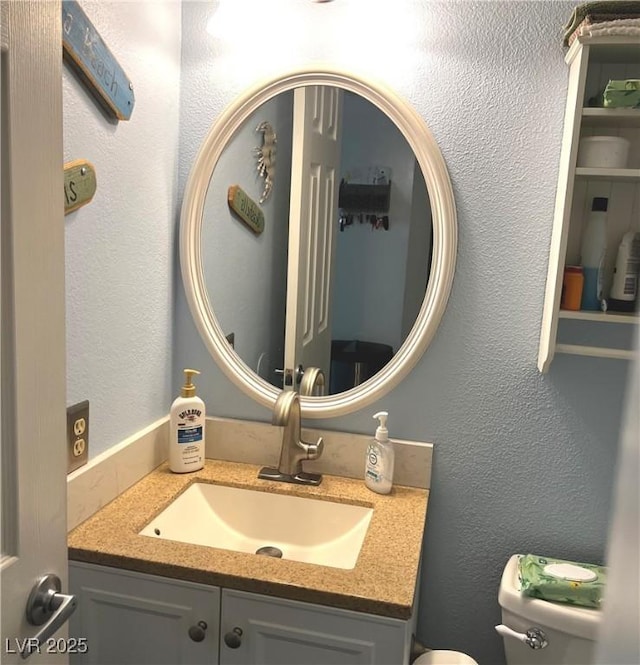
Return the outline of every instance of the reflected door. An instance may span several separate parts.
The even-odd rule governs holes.
[[[322,368],[328,381],[331,359],[331,300],[334,273],[333,268],[336,240],[342,121],[342,91],[335,87],[323,86],[305,86],[294,90],[292,169],[287,287],[287,310],[285,336],[285,371],[293,371],[297,366]],[[296,385],[284,386],[293,389]]]

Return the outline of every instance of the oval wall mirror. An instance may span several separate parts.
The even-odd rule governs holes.
[[[447,170],[439,148],[421,117],[405,102],[385,87],[336,70],[298,70],[252,89],[228,107],[211,128],[198,153],[187,182],[181,217],[180,256],[185,293],[197,328],[210,353],[228,377],[253,399],[270,408],[284,386],[297,389],[304,368],[320,367],[325,375],[325,396],[300,398],[304,417],[340,416],[366,406],[397,385],[421,357],[434,335],[445,308],[454,276],[457,236],[455,204]],[[275,167],[269,192],[258,173],[256,159],[262,142],[271,144]],[[257,211],[264,217],[261,230],[241,220]],[[239,188],[251,201],[237,199],[234,212],[227,201]],[[265,122],[276,138],[266,136]]]

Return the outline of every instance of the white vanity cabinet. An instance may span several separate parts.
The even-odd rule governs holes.
[[[583,229],[594,197],[606,197],[610,200],[607,215],[607,274],[612,275],[618,247],[624,233],[630,230],[640,231],[640,109],[597,108],[589,106],[589,99],[602,92],[609,79],[640,78],[640,39],[636,37],[601,37],[597,38],[580,38],[573,43],[565,58],[570,68],[556,199],[537,368],[542,372],[547,372],[556,352],[619,359],[631,359],[633,334],[640,319],[637,313],[570,311],[560,309],[564,266],[579,264]],[[580,138],[593,135],[620,136],[632,141],[627,168],[617,169],[577,167],[577,161]]]
[[[78,595],[79,605],[70,622],[70,636],[87,638],[87,653],[74,655],[73,665],[145,665],[201,663],[227,665],[351,665],[380,665],[409,663],[413,622],[313,604],[187,582],[117,569],[70,561],[70,591]],[[198,622],[204,622],[208,628],[198,630]]]
[[[274,665],[332,665],[408,663],[411,641],[411,624],[406,621],[249,593],[223,589],[222,598],[220,665],[245,665],[249,664]]]
[[[69,589],[78,597],[79,605],[69,621],[69,636],[86,638],[87,653],[70,654],[71,665],[177,665],[181,664],[214,665],[218,664],[218,650],[220,615],[220,588],[117,569],[69,561]]]

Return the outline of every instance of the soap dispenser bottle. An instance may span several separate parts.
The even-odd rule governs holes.
[[[374,439],[368,444],[365,467],[365,485],[371,490],[380,494],[389,494],[392,488],[395,456],[393,445],[388,436],[387,422],[388,414],[385,410],[375,414],[373,418],[379,420],[379,425],[376,430]]]
[[[170,470],[177,473],[182,473],[196,471],[203,468],[205,455],[205,404],[195,393],[195,386],[192,382],[192,376],[201,372],[191,369],[184,369],[185,383],[181,390],[181,395],[175,399],[171,407],[170,418],[169,463]]]

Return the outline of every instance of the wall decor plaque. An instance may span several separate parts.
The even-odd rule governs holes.
[[[129,120],[133,111],[135,101],[133,91],[133,85],[77,1],[73,0],[62,0],[63,55],[65,60],[107,114],[120,120]]]
[[[75,160],[64,165],[64,191],[65,215],[89,203],[92,199],[95,193],[97,185],[96,173],[92,164],[84,160]]]
[[[238,185],[233,185],[228,188],[228,204],[230,208],[254,233],[259,234],[264,230],[265,222],[264,214],[259,205],[252,200]]]

